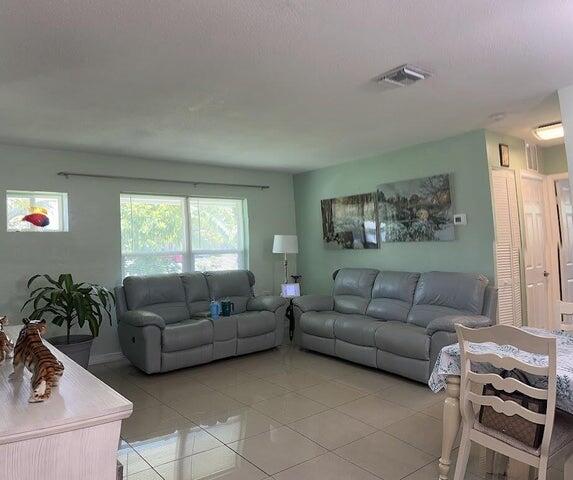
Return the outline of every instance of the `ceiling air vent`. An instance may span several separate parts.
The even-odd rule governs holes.
[[[421,80],[425,80],[431,76],[429,72],[419,67],[407,64],[405,64],[384,73],[376,78],[376,82],[382,83],[382,82],[397,86],[409,86]]]

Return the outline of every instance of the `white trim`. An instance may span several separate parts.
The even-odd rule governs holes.
[[[94,365],[117,361],[124,359],[125,357],[122,352],[113,352],[109,353],[96,355],[90,355],[89,365]]]
[[[547,197],[548,217],[550,225],[548,231],[547,252],[549,265],[551,273],[549,280],[549,301],[553,310],[552,312],[553,316],[549,320],[549,324],[551,328],[557,328],[555,307],[558,300],[561,300],[561,291],[559,279],[561,274],[561,266],[559,261],[558,252],[561,247],[558,233],[560,229],[558,215],[558,204],[555,189],[555,185],[558,180],[569,180],[569,175],[565,172],[563,173],[551,174],[546,176],[547,188]]]
[[[539,172],[527,170],[523,170],[519,173],[521,173],[521,177],[522,177],[539,180],[542,181],[547,177]]]
[[[567,172],[561,172],[563,173],[549,174],[545,177],[551,180],[556,180],[569,179]]]

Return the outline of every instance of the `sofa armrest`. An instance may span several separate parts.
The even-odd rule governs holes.
[[[249,299],[247,306],[247,310],[252,311],[267,311],[274,312],[282,306],[286,304],[287,300],[282,297],[278,296],[273,296],[268,295],[264,296],[260,296]]]
[[[293,300],[293,304],[297,307],[303,312],[312,311],[328,311],[333,310],[334,306],[334,300],[332,296],[324,295],[306,295],[304,296],[298,297]]]
[[[143,310],[132,310],[134,311],[129,311],[122,314],[119,319],[120,322],[124,322],[132,326],[137,327],[143,327],[152,325],[156,326],[161,329],[165,329],[165,323],[162,317],[152,312],[147,311]]]
[[[451,332],[456,333],[455,326],[457,323],[470,328],[478,328],[490,326],[492,323],[491,319],[482,315],[449,315],[447,316],[440,317],[431,321],[426,328],[426,334],[430,336],[439,331]]]

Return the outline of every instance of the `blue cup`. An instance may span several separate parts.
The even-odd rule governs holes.
[[[221,306],[220,302],[214,301],[212,301],[210,305],[210,314],[212,319],[218,319],[221,313]]]

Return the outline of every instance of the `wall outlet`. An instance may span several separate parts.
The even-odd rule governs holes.
[[[460,214],[454,214],[453,218],[454,220],[454,225],[457,226],[467,225],[467,219],[466,214],[462,213]]]

